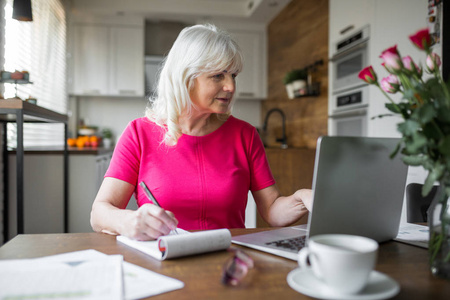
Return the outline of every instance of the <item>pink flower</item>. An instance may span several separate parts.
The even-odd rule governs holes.
[[[396,93],[399,89],[400,84],[398,79],[396,75],[391,74],[386,77],[385,77],[380,81],[380,85],[383,90],[388,93]]]
[[[370,84],[376,84],[377,82],[377,76],[372,67],[373,66],[369,66],[360,71],[360,72],[358,76],[361,79],[366,82]]]
[[[394,46],[389,48],[383,51],[381,55],[380,56],[384,61],[384,62],[383,66],[390,72],[395,72],[400,70],[402,66],[402,62],[400,56],[400,55],[397,49],[397,45]]]
[[[441,61],[440,56],[433,52],[429,55],[427,56],[426,61],[427,68],[429,72],[432,72],[439,68],[441,65]]]
[[[418,31],[414,34],[409,36],[410,39],[416,47],[417,47],[421,50],[428,50],[431,45],[431,36],[430,36],[428,28],[426,28]]]
[[[415,73],[420,76],[421,76],[422,72],[421,68],[416,64],[415,64],[413,60],[410,56],[406,56],[402,58],[402,61],[404,68],[413,73]]]

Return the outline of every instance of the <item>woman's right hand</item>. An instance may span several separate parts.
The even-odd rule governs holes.
[[[136,240],[152,240],[164,235],[168,235],[173,230],[177,229],[178,220],[175,218],[173,213],[165,210],[153,204],[144,204],[135,211],[133,213],[127,223],[122,234]]]
[[[178,222],[173,213],[165,210],[153,204],[145,204],[136,210],[130,210],[126,209],[128,203],[134,191],[135,186],[124,181],[114,178],[106,177],[103,181],[93,205],[91,215],[91,224],[95,232],[101,232],[116,235],[122,235],[139,240],[153,240],[160,236],[169,234],[171,230],[176,229]]]

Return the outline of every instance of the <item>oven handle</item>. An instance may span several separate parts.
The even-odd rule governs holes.
[[[365,41],[361,41],[361,43],[354,46],[342,52],[336,54],[331,57],[330,61],[334,62],[340,59],[341,58],[346,56],[352,53],[353,52],[366,47],[367,45],[367,40]]]
[[[365,109],[355,109],[357,110],[353,110],[347,111],[334,113],[328,117],[334,119],[341,118],[358,116],[362,116],[367,114],[367,110]]]

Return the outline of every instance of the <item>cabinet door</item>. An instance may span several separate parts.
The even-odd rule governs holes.
[[[118,26],[114,26],[110,28],[110,48],[111,58],[110,63],[111,67],[109,88],[112,95],[133,96],[144,96],[144,35],[143,28]]]
[[[373,17],[374,0],[330,0],[329,5],[330,16],[329,17],[329,34],[330,46],[351,33],[351,31],[359,29],[365,25],[372,23]]]
[[[266,97],[266,67],[264,37],[262,32],[242,31],[231,32],[232,36],[241,48],[244,58],[244,68],[237,78],[237,85],[235,97],[237,98],[258,99],[262,99]]]
[[[108,82],[109,62],[108,31],[107,27],[91,25],[74,25],[74,39],[73,76],[74,80],[73,85],[73,93],[80,95],[106,95],[108,92]]]

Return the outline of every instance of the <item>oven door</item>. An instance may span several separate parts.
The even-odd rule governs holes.
[[[355,109],[349,110],[342,112],[336,113],[329,116],[329,135],[334,136],[367,136],[367,131],[368,119],[367,108],[363,108],[359,109]]]
[[[329,115],[334,115],[334,114],[349,110],[363,108],[368,106],[369,91],[369,87],[370,86],[366,85],[361,87],[350,90],[344,91],[346,92],[337,93],[331,96],[330,111]]]
[[[358,78],[358,75],[361,70],[366,67],[367,63],[367,42],[358,45],[342,53],[335,55],[332,59],[332,69],[333,83],[332,90],[334,94],[361,86],[365,84],[362,80]]]

